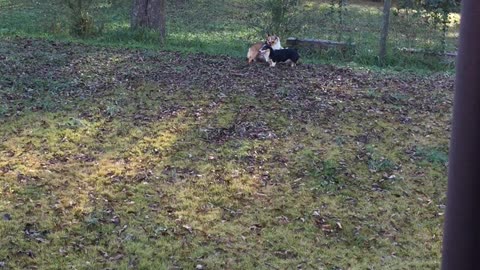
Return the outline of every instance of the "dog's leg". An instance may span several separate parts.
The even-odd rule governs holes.
[[[247,55],[248,61],[249,64],[253,63],[257,57],[259,52],[255,51],[255,49],[249,48]]]
[[[276,63],[277,62],[271,61],[270,62],[270,67],[275,67]]]
[[[266,53],[260,53],[264,58],[267,63],[270,63],[271,61],[270,56],[269,58],[269,53],[268,52]]]

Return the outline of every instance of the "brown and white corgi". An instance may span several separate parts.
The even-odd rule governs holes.
[[[248,63],[250,64],[255,61],[260,61],[265,62],[266,60],[264,56],[260,54],[260,49],[266,44],[270,46],[273,50],[284,49],[281,45],[280,39],[278,36],[274,35],[267,34],[266,41],[264,42],[258,42],[252,45],[251,46],[248,51],[247,56]]]

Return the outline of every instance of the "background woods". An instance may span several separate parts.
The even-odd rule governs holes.
[[[121,0],[117,1],[99,0],[68,0],[44,1],[22,0],[18,1],[2,0],[0,14],[4,27],[0,29],[0,35],[24,34],[46,35],[60,37],[79,36],[94,43],[123,44],[147,47],[158,46],[159,42],[164,39],[163,48],[186,51],[197,51],[243,57],[249,43],[260,40],[266,32],[275,32],[285,42],[288,37],[337,41],[355,44],[347,55],[334,49],[325,51],[305,50],[306,60],[311,62],[354,63],[361,65],[378,65],[381,48],[385,43],[384,65],[400,68],[415,68],[441,70],[452,69],[452,57],[445,57],[445,52],[452,54],[456,51],[457,33],[459,20],[458,13],[459,4],[452,0],[433,1],[407,0],[392,1],[388,30],[382,27],[383,3],[368,1],[246,0],[223,1],[189,0],[174,1],[158,0]],[[387,30],[389,34],[384,43],[380,42],[382,33]],[[18,25],[17,20],[25,22]]]

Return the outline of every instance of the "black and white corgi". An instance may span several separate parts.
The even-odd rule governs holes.
[[[295,66],[300,57],[298,53],[295,49],[288,49],[290,48],[284,49],[274,50],[272,47],[267,44],[266,44],[260,49],[260,53],[264,56],[266,60],[270,65],[272,67],[273,67],[279,62],[287,62],[287,61],[291,62],[291,67]]]

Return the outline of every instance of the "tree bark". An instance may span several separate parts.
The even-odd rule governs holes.
[[[132,12],[131,17],[131,29],[148,28],[153,29],[159,32],[161,40],[165,39],[166,33],[166,19],[165,4],[166,0],[133,0]]]
[[[380,65],[383,65],[385,61],[387,45],[387,40],[389,28],[389,21],[391,4],[391,0],[384,0],[383,15],[382,29],[380,41],[379,61]]]

